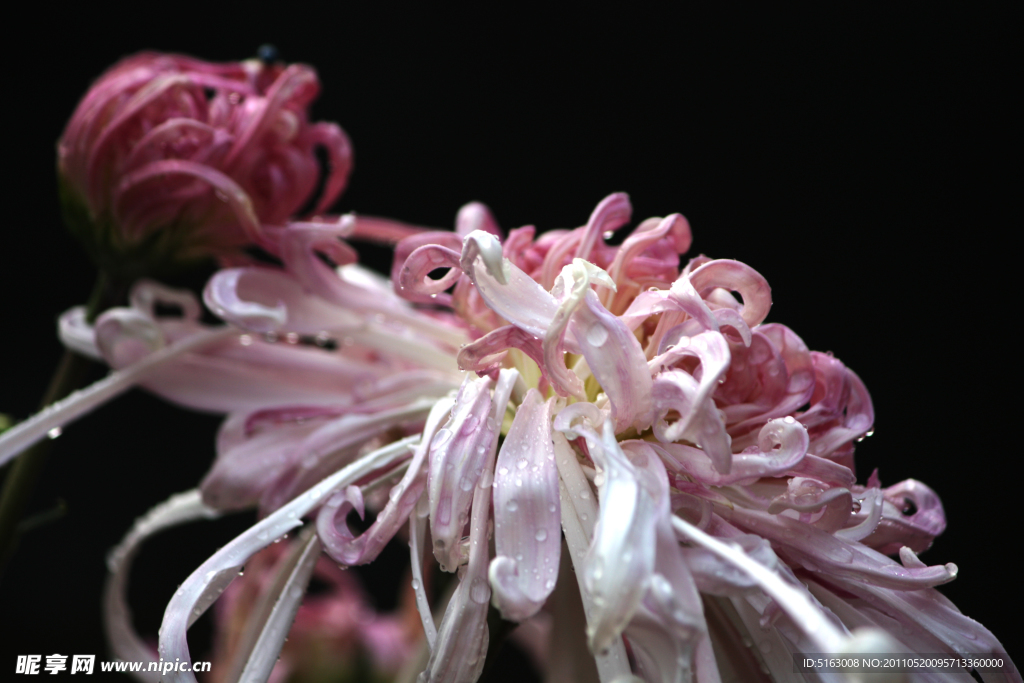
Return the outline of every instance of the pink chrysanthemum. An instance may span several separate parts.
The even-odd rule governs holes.
[[[66,221],[103,270],[128,277],[158,271],[176,263],[211,255],[226,256],[245,244],[274,245],[264,226],[282,226],[312,199],[322,175],[315,151],[319,147],[327,151],[330,169],[313,210],[316,214],[332,204],[344,188],[353,162],[348,136],[334,123],[310,123],[307,109],[321,88],[313,69],[304,65],[269,64],[255,59],[239,63],[215,64],[177,55],[142,53],[122,60],[99,78],[79,104],[58,144],[58,170]]]

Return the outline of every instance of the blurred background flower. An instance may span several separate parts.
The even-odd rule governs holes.
[[[344,188],[352,165],[352,150],[346,134],[334,123],[310,123],[308,109],[321,87],[313,68],[301,64],[285,65],[277,60],[275,49],[265,45],[259,57],[242,62],[213,63],[179,55],[144,52],[124,59],[108,69],[90,88],[77,107],[58,143],[58,176],[65,223],[86,248],[101,270],[119,280],[165,275],[175,267],[213,256],[237,259],[242,246],[266,245],[265,226],[282,225],[305,207],[316,214],[332,204]],[[322,149],[326,171],[322,176],[317,151]]]
[[[0,411],[21,419],[32,412],[59,349],[52,320],[81,299],[95,275],[71,237],[64,234],[53,188],[53,146],[82,93],[102,70],[127,54],[153,47],[228,61],[273,41],[284,59],[315,64],[326,87],[310,118],[343,121],[360,153],[359,169],[337,208],[396,216],[419,224],[445,226],[469,197],[488,203],[503,226],[573,227],[609,191],[630,190],[637,217],[684,209],[696,235],[692,251],[754,264],[779,294],[769,317],[791,325],[811,348],[834,351],[872,390],[878,433],[857,447],[859,481],[879,466],[883,483],[921,477],[941,496],[949,526],[922,559],[956,561],[960,578],[940,589],[1018,654],[1019,642],[1007,603],[992,591],[1016,582],[1016,569],[990,552],[1005,545],[1005,520],[1017,519],[1012,477],[989,474],[983,463],[1013,451],[1006,406],[994,400],[1007,376],[1000,351],[1004,313],[1009,253],[1000,236],[1010,214],[1010,120],[1011,21],[994,10],[905,7],[876,14],[861,11],[720,13],[701,8],[662,14],[536,14],[511,10],[502,17],[411,8],[397,16],[385,8],[323,8],[321,12],[246,14],[206,5],[204,22],[193,13],[137,10],[138,31],[125,32],[122,17],[90,6],[53,13],[38,5],[20,28],[39,48],[46,88],[37,69],[11,69],[12,88],[32,103],[9,109],[11,156],[19,165],[8,205],[11,245],[0,257],[7,315],[19,325],[0,342],[8,358],[26,359],[5,367]],[[25,535],[18,557],[0,580],[0,612],[20,626],[0,647],[4,659],[19,653],[105,652],[96,597],[105,575],[103,558],[137,516],[171,493],[193,487],[209,469],[219,418],[188,414],[137,391],[66,431],[59,466],[49,469],[30,510],[46,513],[62,498],[70,511],[61,521]],[[207,542],[197,540],[195,527],[169,531],[142,550],[129,595],[140,631],[154,633],[169,597],[187,574],[253,520],[240,516],[212,524]],[[374,596],[390,593],[402,578],[404,552],[393,576],[385,557],[361,575]],[[193,630],[197,642],[212,630],[202,619]],[[180,281],[199,292],[206,275]],[[504,663],[497,669],[513,678],[519,665]],[[55,626],[53,614],[81,615]],[[11,296],[30,286],[33,296]]]

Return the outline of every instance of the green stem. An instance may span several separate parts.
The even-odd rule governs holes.
[[[3,489],[0,493],[0,575],[13,554],[20,537],[19,524],[42,472],[53,441],[47,438],[22,453],[11,466],[3,483]],[[69,350],[65,350],[41,403],[40,409],[44,408],[84,385],[92,365],[92,361]],[[114,285],[108,277],[101,272],[88,301],[86,315],[88,321],[92,323],[98,314],[118,301],[123,293],[122,288]]]

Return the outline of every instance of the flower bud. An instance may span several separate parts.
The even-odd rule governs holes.
[[[227,257],[243,246],[264,243],[264,226],[280,225],[311,202],[321,182],[321,167],[314,152],[319,147],[326,151],[329,167],[313,211],[318,212],[330,205],[344,189],[351,166],[351,148],[346,134],[334,123],[310,123],[307,109],[321,88],[314,70],[308,66],[271,63],[254,59],[239,63],[216,64],[176,55],[141,53],[122,60],[99,78],[79,104],[58,143],[58,175],[65,222],[105,273],[126,278],[155,274],[208,257]]]

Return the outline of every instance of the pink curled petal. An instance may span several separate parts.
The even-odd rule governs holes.
[[[96,345],[94,327],[87,321],[86,310],[84,306],[76,306],[61,314],[58,320],[58,335],[62,344],[76,353],[97,360],[102,360],[102,356]]]
[[[771,500],[767,510],[770,514],[778,514],[786,510],[799,511],[801,521],[831,533],[835,532],[844,526],[851,513],[853,499],[850,490],[843,488],[835,488],[817,480],[805,477],[792,477],[787,482],[787,490]]]
[[[332,558],[344,565],[357,564],[350,559],[358,559],[358,553],[347,554],[345,551],[355,538],[351,532],[345,520],[350,512],[355,510],[361,520],[365,518],[365,503],[360,487],[352,485],[334,494],[318,511],[316,519],[316,529],[324,548]],[[343,524],[337,525],[335,519],[341,519]]]
[[[407,430],[421,422],[428,414],[434,404],[432,399],[419,398],[408,404],[361,414],[350,412],[320,423],[317,429],[287,451],[287,463],[281,474],[262,492],[259,507],[262,514],[278,509],[300,492],[331,473],[357,459],[361,446],[390,430]]]
[[[543,605],[555,586],[560,558],[561,538],[558,475],[554,460],[554,448],[551,435],[551,401],[544,402],[538,390],[530,389],[520,407],[498,455],[493,483],[495,558],[491,563],[489,573],[495,604],[505,619],[519,622],[533,616]]]
[[[125,102],[117,113],[105,126],[92,145],[86,169],[90,182],[88,186],[88,195],[93,206],[100,212],[104,209],[101,181],[108,180],[107,175],[100,172],[100,164],[112,153],[111,149],[125,128],[149,106],[172,91],[179,90],[184,86],[190,85],[188,76],[181,74],[154,75],[150,74],[148,81]]]
[[[850,520],[845,527],[834,532],[834,535],[848,541],[860,541],[871,535],[875,531],[882,519],[884,496],[879,488],[870,488],[857,499],[860,506],[859,514],[851,515]],[[913,552],[905,546],[900,549],[901,559],[904,549]]]
[[[917,552],[922,552],[930,547],[935,538],[945,530],[946,522],[943,507],[937,494],[920,481],[909,479],[883,489],[882,518],[872,533],[861,541],[884,554],[898,553],[903,545]]]
[[[338,490],[348,486],[376,470],[394,463],[406,455],[415,438],[406,438],[367,454],[360,460],[336,472],[313,488],[257,523],[216,552],[187,578],[168,603],[160,630],[159,654],[166,661],[180,661],[187,664],[191,663],[186,633],[193,622],[200,617],[238,575],[241,567],[257,552],[301,524],[301,518],[324,503]],[[191,683],[196,680],[188,665],[171,680]]]
[[[646,249],[667,235],[677,253],[686,253],[692,241],[692,235],[688,221],[681,214],[673,214],[660,220],[655,219],[646,221],[639,226],[625,239],[616,254],[613,262],[607,271],[616,282],[620,282],[626,265]]]
[[[676,370],[661,372],[651,385],[655,420],[653,425],[656,438],[663,443],[670,443],[685,438],[699,445],[719,473],[726,474],[731,470],[732,462],[731,437],[726,433],[721,414],[710,399],[701,404],[695,403],[700,389],[699,383],[690,374]],[[665,420],[673,410],[682,417],[671,425]],[[680,429],[680,424],[685,416],[689,416],[686,432]]]
[[[704,405],[718,386],[720,380],[729,366],[731,357],[728,343],[720,333],[709,331],[689,337],[683,337],[670,349],[661,356],[662,362],[667,365],[674,364],[684,357],[695,357],[700,361],[701,373],[698,390],[693,400],[695,405]],[[678,429],[685,433],[695,414],[692,410],[689,414],[683,415]]]
[[[651,444],[662,457],[668,468],[675,473],[712,486],[722,486],[750,481],[763,477],[778,477],[790,471],[805,458],[808,445],[808,436],[803,426],[796,422],[777,419],[769,422],[761,429],[758,440],[759,446],[733,455],[731,469],[726,475],[716,471],[704,453],[698,449],[681,444],[667,443]]]
[[[359,214],[353,214],[354,222],[349,238],[389,245],[396,245],[408,238],[425,234],[439,234],[452,235],[447,232],[441,232],[433,228],[413,225],[389,218]],[[392,268],[400,267],[404,260],[396,258]],[[456,238],[453,248],[458,249],[460,244]]]
[[[217,198],[224,202],[234,214],[245,234],[251,241],[258,242],[262,236],[262,229],[250,197],[240,185],[227,175],[206,165],[185,160],[167,159],[148,164],[124,176],[115,191],[115,212],[119,215],[132,214],[132,199],[143,198],[142,189],[152,183],[157,183],[157,189],[150,188],[149,196],[144,196],[147,202],[154,201],[154,196],[159,199],[160,185],[167,177],[178,176],[194,178],[207,184],[215,193]],[[167,197],[169,202],[174,203],[174,197]]]
[[[771,290],[765,279],[750,267],[738,261],[724,259],[711,261],[697,268],[690,274],[689,278],[694,287],[701,296],[706,298],[717,288],[739,292],[743,298],[743,304],[740,312],[744,321],[752,328],[764,320],[771,306]]]
[[[488,207],[480,202],[470,202],[460,208],[456,218],[455,232],[458,237],[464,238],[474,231],[479,230],[490,234],[500,239],[502,236],[502,232]]]
[[[321,122],[310,126],[306,133],[308,141],[314,145],[321,146],[327,153],[329,171],[324,183],[322,194],[314,210],[318,214],[323,212],[331,206],[339,196],[346,186],[353,166],[353,154],[351,142],[346,134],[337,124]]]
[[[309,66],[294,64],[287,67],[278,77],[267,91],[266,98],[259,103],[256,113],[244,123],[237,140],[225,161],[225,166],[229,167],[237,162],[244,151],[252,145],[253,141],[270,132],[270,128],[276,123],[278,114],[287,106],[303,107],[313,100],[320,88],[315,73]]]
[[[655,560],[657,504],[638,479],[636,469],[626,457],[616,440],[611,421],[605,423],[600,442],[587,439],[591,455],[603,474],[604,480],[599,488],[600,508],[593,540],[583,562],[584,583],[593,601],[594,610],[586,628],[592,651],[601,652],[622,632],[640,603],[654,569]]]
[[[211,148],[220,136],[225,141],[229,137],[224,131],[220,131],[200,121],[187,118],[172,118],[156,126],[147,132],[134,146],[124,162],[124,171],[131,171],[145,164],[166,158],[169,147],[173,146],[174,158],[184,159],[209,163],[203,152],[209,153]]]
[[[430,506],[430,528],[434,543],[434,554],[443,571],[455,571],[459,565],[460,543],[467,520],[474,490],[495,446],[497,435],[497,426],[491,414],[492,402],[491,389],[494,383],[488,378],[473,379],[468,375],[458,394],[455,407],[447,424],[435,434],[430,443],[428,473],[428,494]]]
[[[654,419],[654,406],[652,402],[652,382],[643,351],[637,339],[621,320],[602,306],[595,291],[587,290],[585,298],[586,305],[579,308],[571,323],[573,334],[591,370],[610,402],[617,432],[633,426],[642,431],[650,426]]]
[[[398,283],[400,292],[408,299],[410,295],[419,295],[416,300],[440,294],[452,286],[461,276],[460,253],[446,247],[434,244],[428,244],[415,249],[404,262]],[[449,268],[448,272],[442,277],[436,280],[430,278],[428,274],[438,268]]]
[[[856,477],[853,471],[844,465],[808,453],[802,460],[785,474],[797,476],[809,476],[827,483],[833,486],[852,488],[856,482]]]
[[[749,347],[752,342],[752,333],[750,328],[739,313],[731,309],[725,308],[721,308],[713,311],[713,315],[719,327],[730,327],[736,331],[745,346]]]
[[[503,256],[508,259],[515,265],[530,274],[539,264],[530,262],[535,255],[534,237],[536,232],[535,226],[524,226],[510,231],[503,244]]]
[[[355,509],[363,519],[362,495],[357,487],[351,487],[345,492],[344,499],[351,502],[348,508],[335,504],[331,511],[326,511],[333,503],[334,499],[322,508],[317,518],[317,528],[326,553],[346,567],[373,562],[406,521],[416,506],[425,487],[427,475],[424,468],[430,443],[441,423],[447,418],[452,406],[451,399],[443,399],[435,404],[427,418],[422,434],[422,438],[414,453],[412,461],[399,483],[392,488],[386,505],[379,513],[370,528],[356,538],[352,535],[345,520],[349,509]],[[353,488],[359,495],[352,493]]]
[[[405,237],[396,243],[391,274],[391,281],[394,285],[399,295],[406,299],[420,303],[430,303],[430,297],[415,294],[406,288],[403,282],[416,283],[420,278],[412,275],[407,263],[410,255],[419,248],[429,245],[435,245],[461,254],[462,244],[458,236],[451,232],[435,231],[427,231]],[[422,273],[425,277],[429,271]]]
[[[602,200],[593,211],[584,230],[582,238],[573,257],[588,260],[598,240],[603,238],[604,233],[616,230],[629,222],[632,215],[632,207],[627,193],[613,193]]]
[[[700,324],[703,329],[718,332],[718,323],[713,313],[697,290],[689,277],[680,277],[672,285],[669,291],[669,300],[677,306],[679,310],[686,313]]]
[[[500,245],[494,237],[487,233],[478,232],[466,238],[461,260],[463,269],[476,286],[476,291],[490,309],[502,318],[538,338],[544,338],[558,310],[558,302],[528,275],[501,256]],[[487,244],[489,254],[485,260],[479,244]],[[481,236],[478,241],[474,235]]]
[[[544,374],[545,370],[544,352],[540,341],[528,333],[512,325],[507,325],[490,332],[479,339],[467,345],[460,350],[457,358],[460,369],[476,372],[482,376],[500,369],[499,362],[507,350],[513,348],[520,350],[535,362]]]
[[[827,532],[784,515],[774,515],[738,506],[732,509],[716,505],[716,512],[729,522],[772,541],[777,552],[792,565],[798,565],[812,572],[820,572],[831,577],[848,577],[876,586],[901,590],[917,590],[949,582],[956,577],[957,567],[953,563],[922,568],[906,568],[878,552],[859,543],[850,543]]]
[[[204,303],[219,317],[240,327],[262,333],[283,330],[311,335],[360,326],[362,319],[318,297],[308,295],[298,281],[288,273],[267,268],[220,269],[209,281],[204,291]]]

